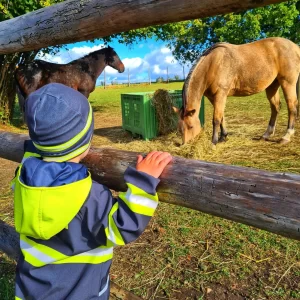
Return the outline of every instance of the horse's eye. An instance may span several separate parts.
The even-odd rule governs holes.
[[[194,127],[192,126],[188,126],[187,125],[188,129],[192,129]]]

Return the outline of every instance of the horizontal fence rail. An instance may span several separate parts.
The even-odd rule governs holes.
[[[189,0],[99,0],[70,0],[35,11],[13,19],[1,22],[0,29],[0,54],[4,54],[34,50],[50,46],[70,43],[108,36],[113,34],[149,26],[206,17],[215,15],[241,11],[261,6],[283,2],[282,0],[246,0],[242,1],[234,0],[203,0],[201,1]]]
[[[285,173],[274,173],[251,168],[232,166],[209,162],[174,157],[172,163],[166,168],[161,177],[161,181],[158,187],[159,201],[182,206],[269,231],[293,239],[300,240],[300,175]],[[92,174],[93,179],[117,191],[125,191],[126,187],[123,177],[124,172],[128,166],[134,166],[136,161],[137,153],[106,148],[92,148],[89,154],[83,162],[89,169]],[[18,162],[23,158],[23,142],[28,136],[3,132],[0,135],[0,157]]]

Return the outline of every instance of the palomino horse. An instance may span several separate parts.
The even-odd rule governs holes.
[[[113,48],[107,47],[91,53],[79,59],[73,61],[67,64],[55,64],[40,60],[34,60],[33,62],[19,66],[16,70],[15,75],[19,100],[20,108],[24,111],[25,100],[32,92],[49,83],[54,82],[63,84],[73,88],[81,93],[88,98],[90,94],[95,88],[96,81],[99,76],[107,65],[108,65],[122,73],[125,69],[124,65]]]
[[[280,143],[286,143],[290,141],[291,137],[294,133],[294,127],[297,111],[297,105],[296,84],[300,71],[300,48],[292,42],[283,38],[267,38],[265,39],[242,45],[234,45],[227,43],[219,43],[206,50],[203,54],[195,63],[189,73],[184,85],[182,93],[183,101],[183,106],[180,110],[173,108],[180,115],[179,124],[179,129],[182,135],[183,143],[185,143],[199,134],[201,129],[200,122],[198,117],[201,103],[201,99],[203,94],[208,98],[214,107],[213,120],[213,134],[212,138],[213,148],[217,144],[219,127],[221,131],[220,141],[226,140],[227,132],[225,126],[224,112],[227,96],[246,96],[258,93],[265,90],[271,107],[271,117],[267,129],[262,138],[266,140],[274,134],[277,116],[280,106],[279,88],[281,85],[288,108],[288,126],[286,134],[281,139]]]

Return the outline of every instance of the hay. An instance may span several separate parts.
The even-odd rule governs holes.
[[[161,135],[166,135],[176,130],[178,121],[178,118],[172,107],[174,105],[172,97],[168,92],[167,90],[162,89],[158,89],[154,94],[152,100],[152,104],[155,108],[158,125],[158,134]]]

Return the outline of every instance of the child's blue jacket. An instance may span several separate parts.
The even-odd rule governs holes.
[[[67,162],[63,163],[51,162],[45,162],[34,153],[27,150],[25,157],[18,170],[14,183],[15,226],[20,235],[20,245],[22,254],[17,264],[16,287],[16,299],[45,300],[87,300],[94,299],[105,300],[109,299],[109,271],[115,245],[124,245],[138,238],[144,230],[151,218],[158,204],[156,189],[159,180],[145,173],[137,171],[130,167],[126,170],[124,177],[128,187],[127,192],[119,194],[119,198],[114,198],[108,188],[92,180],[87,168],[81,164]]]

